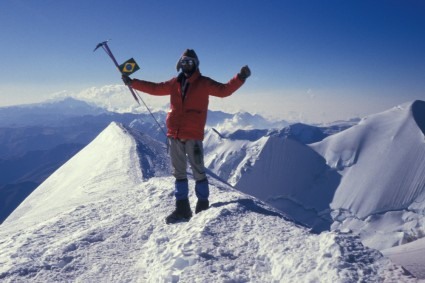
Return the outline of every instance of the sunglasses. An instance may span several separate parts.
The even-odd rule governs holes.
[[[192,66],[194,65],[194,61],[193,60],[185,59],[187,60],[182,60],[181,63],[182,66],[186,66],[187,65]]]

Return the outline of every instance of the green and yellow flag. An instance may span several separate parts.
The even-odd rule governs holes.
[[[133,58],[131,58],[119,66],[119,70],[120,70],[122,74],[126,75],[130,75],[134,73],[135,72],[140,69],[136,62]]]

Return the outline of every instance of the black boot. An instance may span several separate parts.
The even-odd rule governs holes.
[[[200,212],[208,209],[209,207],[209,201],[207,200],[198,200],[195,211],[195,215],[196,214]]]
[[[188,199],[185,199],[181,200],[176,200],[176,208],[166,219],[166,223],[169,224],[180,222],[185,222],[189,221],[192,216],[192,213]]]

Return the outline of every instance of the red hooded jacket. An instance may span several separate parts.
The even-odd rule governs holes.
[[[210,78],[202,76],[198,68],[194,74],[187,79],[188,86],[186,88],[186,93],[183,100],[180,80],[181,76],[173,78],[168,81],[160,83],[154,83],[146,81],[134,79],[131,85],[133,88],[146,93],[159,96],[166,95],[170,95],[170,109],[168,113],[166,122],[168,131],[166,136],[178,139],[186,139],[203,140],[204,136],[204,128],[206,123],[209,100],[209,95],[220,97],[225,97],[229,96],[237,90],[244,83],[237,75],[231,79],[228,83],[224,84],[215,81]]]

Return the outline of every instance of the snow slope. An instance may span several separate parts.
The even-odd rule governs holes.
[[[255,160],[251,162],[252,166],[243,173],[236,185],[239,190],[254,196],[269,203],[274,207],[288,214],[296,220],[311,227],[316,231],[320,232],[325,230],[329,230],[331,222],[329,204],[331,203],[341,177],[338,173],[330,169],[323,158],[308,146],[296,141],[292,139],[284,139],[277,137],[268,137],[265,144]]]
[[[384,249],[412,241],[425,236],[425,141],[424,137],[425,121],[425,101],[414,101],[365,118],[359,124],[316,143],[307,145],[293,136],[267,135],[255,141],[226,139],[207,136],[208,148],[206,162],[211,170],[241,191],[257,197],[302,223],[306,224],[319,232],[329,229],[336,230],[351,230],[360,235],[364,243],[373,248]],[[228,167],[233,169],[230,175]]]
[[[340,207],[351,211],[355,211],[360,218],[364,218],[373,213],[402,208],[406,208],[416,199],[425,197],[425,150],[424,135],[414,121],[411,104],[407,104],[382,113],[368,117],[355,126],[322,142],[313,147],[324,156],[330,166],[341,171],[344,176],[333,203],[333,207]],[[419,209],[425,208],[425,201],[415,207]],[[422,111],[425,111],[425,103],[422,104]],[[382,200],[383,193],[388,197]],[[365,172],[369,172],[365,178]]]
[[[268,139],[268,137],[262,137],[254,141],[242,139],[231,139],[221,136],[212,130],[208,130],[204,142],[205,162],[205,166],[212,171],[219,177],[230,184],[235,185],[239,180],[246,170],[254,164],[265,143]]]
[[[340,174],[328,166],[325,159],[308,146],[304,142],[320,139],[323,133],[318,134],[318,129],[307,125],[297,124],[282,130],[265,132],[262,137],[256,132],[245,131],[228,135],[221,135],[212,131],[207,132],[204,145],[206,155],[205,164],[213,173],[239,190],[261,199],[289,215],[294,219],[311,227],[318,232],[328,230],[332,223],[329,206],[341,178]]]
[[[114,122],[108,130],[103,132],[91,143],[67,162],[41,185],[34,192],[5,222],[17,220],[21,223],[34,220],[38,221],[50,218],[60,209],[64,209],[97,200],[97,194],[92,189],[105,183],[111,184],[111,178],[123,188],[133,185],[141,179],[163,174],[168,168],[167,156],[163,151],[163,145],[151,142],[151,138],[135,132],[132,134],[138,136],[139,140],[134,139],[132,135],[124,135],[123,131],[128,132],[132,130],[119,127]],[[149,150],[146,154],[138,158],[138,148]],[[107,177],[92,179],[100,173],[105,171],[109,172]],[[139,169],[131,170],[139,161],[146,166]],[[123,152],[127,152],[128,158],[121,158]],[[40,199],[49,201],[49,205],[45,205]],[[146,148],[145,144],[149,144],[149,148]],[[88,180],[86,184],[83,180]]]
[[[384,255],[392,259],[392,261],[396,263],[401,265],[407,269],[414,275],[418,278],[425,278],[424,260],[425,244],[425,238],[422,238],[415,241],[402,245],[384,250],[382,252]]]
[[[142,113],[134,114],[109,112],[102,108],[113,109],[104,104],[120,100],[121,106],[128,108],[128,102],[124,102],[123,97],[127,98],[134,103],[125,86],[107,86],[101,89],[94,88],[85,91],[82,97],[86,102],[69,97],[66,92],[62,93],[63,97],[50,100],[40,103],[7,107],[0,107],[0,224],[4,221],[15,208],[42,182],[79,150],[86,145],[112,121],[122,123],[140,131],[162,142],[166,141],[163,133],[149,113]],[[225,127],[234,129],[236,126],[269,128],[288,124],[284,121],[276,122],[269,121],[258,115],[253,115],[246,113],[229,114],[219,111],[209,111],[206,125],[221,128]],[[166,112],[162,111],[153,113],[158,122],[165,127]],[[258,134],[265,132],[269,130],[261,130]],[[123,107],[118,109],[124,111]]]
[[[348,233],[326,232],[319,235],[311,234],[306,229],[286,220],[284,216],[254,198],[236,191],[211,177],[211,209],[194,216],[190,222],[166,226],[164,219],[174,205],[172,190],[173,178],[165,176],[168,172],[166,152],[162,145],[152,139],[113,123],[91,143],[48,178],[32,195],[25,200],[0,228],[0,279],[4,282],[82,282],[321,282],[416,282],[402,268],[393,264],[378,252],[363,246],[359,238]],[[193,189],[189,198],[194,201]]]
[[[408,242],[421,237],[425,234],[425,152],[424,125],[425,101],[415,101],[363,119],[359,124],[312,146],[318,152],[327,159],[327,164],[336,170],[343,176],[331,204],[333,212],[334,223],[333,228],[338,229],[348,228],[360,232],[366,244],[381,249]]]

